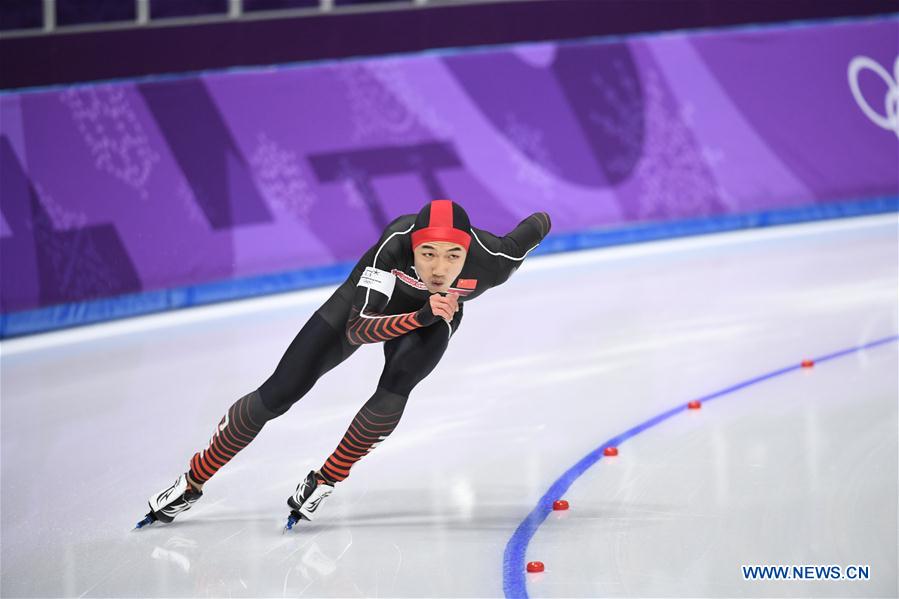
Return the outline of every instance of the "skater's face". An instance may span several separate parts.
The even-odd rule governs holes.
[[[467,253],[463,247],[456,243],[435,241],[422,244],[414,249],[414,265],[417,273],[431,293],[446,292],[459,275],[463,267]]]

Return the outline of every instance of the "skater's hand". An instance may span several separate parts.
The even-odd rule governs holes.
[[[455,313],[459,310],[458,299],[458,294],[452,293],[445,296],[435,293],[430,296],[428,302],[416,313],[416,317],[423,326],[429,326],[437,321],[438,318],[443,318],[446,322],[451,322]]]
[[[442,318],[449,323],[458,309],[457,299],[458,295],[454,293],[448,294],[446,297],[436,293],[429,296],[429,302],[431,310],[434,315]]]
[[[452,309],[452,313],[454,314],[459,311],[458,299],[459,297],[458,293],[454,292],[449,292],[444,298],[448,303]]]

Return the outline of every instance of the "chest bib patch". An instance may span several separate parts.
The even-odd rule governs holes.
[[[392,296],[396,280],[396,277],[391,273],[371,267],[367,267],[359,279],[358,286],[369,288],[379,292],[390,298]]]

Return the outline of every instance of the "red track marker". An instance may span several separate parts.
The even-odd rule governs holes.
[[[698,400],[693,400],[688,403],[688,408],[693,410],[702,408],[701,407],[701,402]]]
[[[569,509],[569,502],[565,500],[556,500],[553,504],[553,511],[563,511]]]
[[[539,561],[528,562],[526,567],[527,571],[533,573],[540,572],[544,572],[544,564]]]
[[[618,451],[617,447],[611,447],[611,446],[605,448],[603,454],[605,456],[616,456],[618,455]]]
[[[801,366],[804,368],[809,368],[813,367],[815,363],[813,360],[808,359],[801,361]]]

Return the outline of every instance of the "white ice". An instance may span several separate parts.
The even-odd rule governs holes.
[[[503,552],[513,531],[560,474],[604,441],[657,414],[730,385],[815,357],[893,335],[899,330],[897,215],[893,214],[740,232],[533,258],[506,284],[473,301],[441,364],[414,392],[395,434],[357,464],[319,511],[318,519],[283,535],[287,498],[306,471],[319,467],[372,391],[382,364],[381,346],[367,346],[330,374],[208,483],[202,501],[172,524],[131,531],[147,510],[147,496],[169,485],[208,440],[226,407],[267,378],[286,346],[331,289],[288,294],[2,342],[2,496],[2,596],[319,597],[502,597]],[[546,572],[525,578],[532,597],[637,596],[897,596],[897,342],[891,342],[759,383],[667,420],[621,444],[619,457],[601,459],[569,488],[570,511],[551,514],[530,542],[526,559],[544,561]],[[745,564],[868,564],[868,581],[745,581],[739,568]]]

